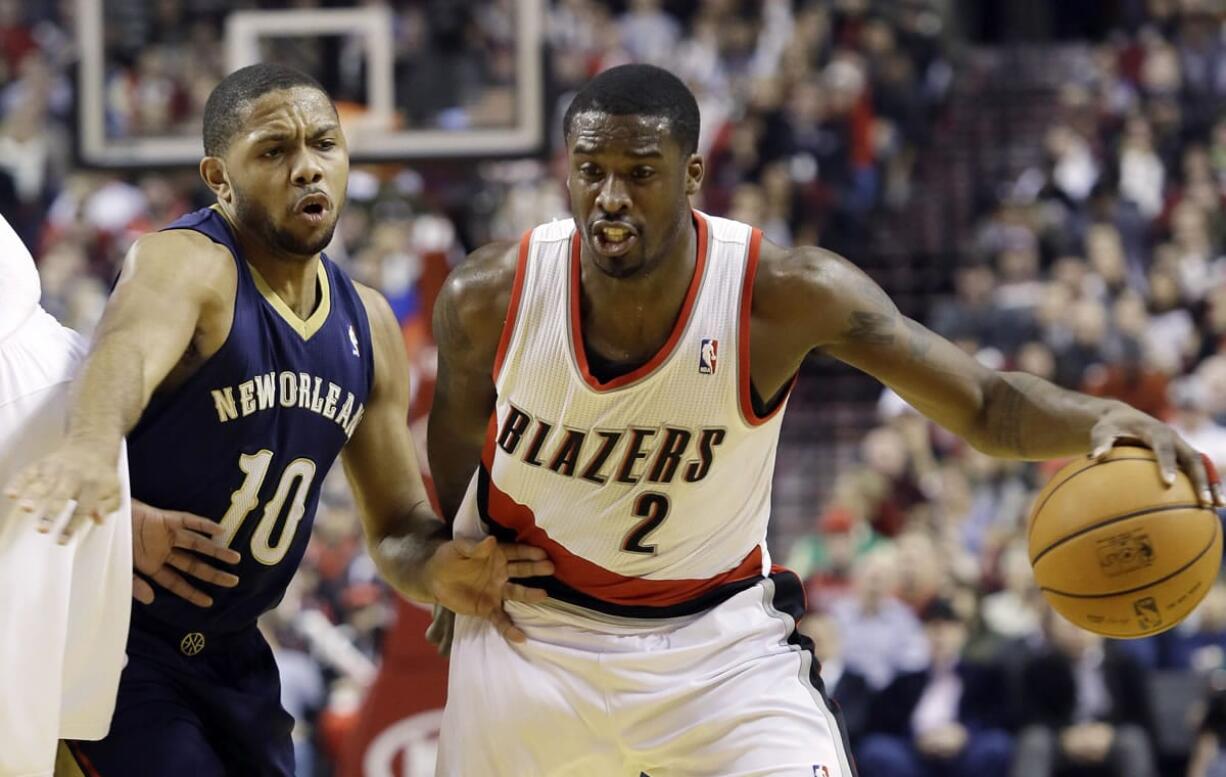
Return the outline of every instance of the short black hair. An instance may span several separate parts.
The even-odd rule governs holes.
[[[302,86],[313,88],[327,96],[327,92],[318,81],[309,75],[296,69],[276,63],[258,63],[237,70],[225,77],[210,94],[206,102],[203,119],[203,143],[206,156],[218,156],[226,151],[234,135],[241,127],[245,105],[267,93]]]
[[[666,119],[671,133],[687,155],[696,152],[700,126],[699,108],[694,94],[676,75],[662,68],[643,64],[629,64],[612,68],[597,75],[582,88],[570,103],[563,120],[564,136],[569,139],[574,116],[587,111],[600,111],[615,115],[641,115]]]

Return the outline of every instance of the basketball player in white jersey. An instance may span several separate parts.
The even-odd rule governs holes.
[[[52,775],[58,738],[98,739],[106,734],[112,716],[128,628],[132,569],[125,461],[120,460],[120,491],[94,515],[75,516],[77,523],[106,518],[78,532],[64,544],[59,535],[39,531],[31,514],[0,498],[0,776]],[[81,337],[57,323],[39,304],[39,280],[31,256],[9,224],[0,217],[0,487],[18,470],[60,444],[65,433],[70,384],[86,352]],[[45,528],[62,529],[71,516],[61,516],[58,525]]]
[[[507,607],[528,640],[513,646],[480,620],[457,617],[437,774],[443,777],[630,777],[645,771],[653,777],[849,777],[856,774],[836,712],[824,694],[809,643],[794,628],[804,609],[800,580],[772,564],[765,544],[776,443],[789,390],[805,355],[816,348],[874,375],[927,415],[991,455],[1038,459],[1106,451],[1117,438],[1139,439],[1155,450],[1168,483],[1182,465],[1207,504],[1218,498],[1196,453],[1160,422],[1121,403],[1084,397],[1028,375],[993,372],[898,311],[878,285],[845,259],[815,247],[775,247],[753,227],[691,210],[706,167],[695,151],[699,120],[695,98],[677,78],[656,67],[629,65],[606,71],[579,92],[565,117],[572,219],[536,227],[517,244],[492,244],[477,251],[449,278],[436,307],[439,372],[429,437],[430,459],[440,498],[457,536],[495,536],[544,547],[555,566],[554,575],[533,581],[551,595],[545,603]]]

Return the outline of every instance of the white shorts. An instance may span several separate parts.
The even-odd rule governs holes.
[[[780,598],[802,596],[795,575],[774,575],[701,615],[663,621],[622,619],[554,606],[510,604],[507,611],[529,639],[520,645],[508,643],[487,621],[458,616],[452,649],[448,698],[441,731],[437,777],[637,777],[642,771],[653,777],[854,777],[842,725],[817,685],[814,657],[794,633],[795,601],[785,604]]]
[[[11,502],[0,494],[0,739],[0,777],[52,774],[58,738],[100,739],[109,727],[122,666],[131,604],[131,523],[127,494],[126,461],[121,460],[121,476],[126,493],[123,508],[100,526],[89,525],[66,546],[57,546],[54,534],[38,534],[29,518],[14,516]],[[52,450],[64,438],[70,383],[84,355],[82,340],[40,309],[0,343],[0,489],[27,463]]]

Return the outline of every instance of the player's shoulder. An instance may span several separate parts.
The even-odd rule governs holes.
[[[134,242],[128,253],[123,272],[127,276],[137,273],[148,276],[155,275],[174,282],[174,286],[212,288],[218,291],[232,290],[237,282],[237,271],[234,257],[229,248],[194,230],[184,229],[173,229],[144,234]]]
[[[485,245],[475,250],[450,274],[441,291],[436,306],[436,328],[441,324],[449,328],[460,327],[469,338],[480,338],[484,333],[496,339],[500,333],[509,304],[517,270],[519,243],[512,241],[501,241]]]
[[[215,241],[206,235],[193,229],[168,229],[142,235],[133,243],[133,250],[154,257],[161,257],[181,260],[186,256],[190,256],[192,262],[211,263],[225,261],[232,264],[233,258],[229,248]]]
[[[376,394],[385,395],[378,387],[385,385],[389,387],[408,386],[409,366],[399,322],[386,297],[378,290],[354,280],[352,285],[366,313],[370,334],[374,361]]]
[[[459,299],[476,302],[481,298],[501,292],[509,294],[513,284],[518,262],[519,241],[496,241],[480,247],[469,254],[466,258],[449,276],[444,291]]]
[[[820,305],[831,301],[846,283],[851,282],[856,271],[853,265],[837,253],[815,246],[783,247],[764,239],[761,245],[758,268],[754,281],[754,308],[765,306],[787,308],[798,306]]]
[[[389,332],[395,332],[395,339],[399,340],[399,324],[389,302],[381,292],[355,280],[351,280],[353,287],[366,312],[372,335],[377,341],[388,336]]]

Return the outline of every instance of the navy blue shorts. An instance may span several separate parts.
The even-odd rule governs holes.
[[[107,738],[96,742],[71,742],[68,746],[85,775],[106,777],[294,777],[294,760],[291,732],[294,721],[280,704],[280,679],[271,649],[255,627],[236,633],[221,635],[176,630],[137,617],[135,611],[128,643],[128,661],[122,673],[115,713]]]

